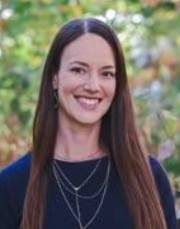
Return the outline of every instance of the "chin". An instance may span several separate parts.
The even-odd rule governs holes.
[[[91,117],[87,117],[79,116],[75,121],[80,124],[83,125],[94,125],[100,123],[102,118],[101,117],[99,118],[95,117],[97,118],[94,117],[94,119],[91,115]]]

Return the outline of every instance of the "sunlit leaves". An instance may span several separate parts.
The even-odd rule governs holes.
[[[132,93],[136,102],[136,111],[139,125],[142,126],[147,134],[147,138],[151,146],[148,150],[156,149],[158,152],[158,146],[164,143],[168,138],[174,142],[175,146],[174,152],[178,155],[179,148],[178,141],[178,128],[180,109],[180,100],[178,92],[180,90],[178,77],[180,73],[178,60],[179,52],[178,45],[180,45],[180,28],[179,24],[180,18],[175,1],[147,0],[129,0],[125,1],[113,0],[33,0],[35,1],[26,0],[0,1],[0,28],[1,32],[0,37],[0,59],[2,63],[0,70],[0,130],[3,136],[6,132],[6,139],[23,138],[30,136],[35,106],[37,101],[38,91],[43,65],[51,42],[59,27],[67,21],[75,17],[83,17],[94,16],[102,19],[111,25],[117,32],[125,52],[125,56]],[[9,141],[8,146],[2,151],[13,151],[9,146]],[[23,149],[13,146],[16,152]],[[14,139],[12,145],[18,144]]]

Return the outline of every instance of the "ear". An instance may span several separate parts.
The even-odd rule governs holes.
[[[52,81],[52,85],[54,90],[58,88],[58,82],[57,75],[54,75]]]

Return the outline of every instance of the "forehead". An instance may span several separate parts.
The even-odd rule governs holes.
[[[86,62],[90,64],[102,65],[105,64],[115,65],[114,60],[113,52],[112,49],[105,39],[95,34],[89,33],[87,33],[78,38],[67,46],[65,48],[62,55],[61,59],[61,63],[66,62],[64,63],[68,63],[76,60]]]

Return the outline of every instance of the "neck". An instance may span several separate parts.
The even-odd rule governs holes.
[[[99,157],[103,155],[104,155],[104,153],[100,147],[99,142],[100,123],[95,125],[81,127],[72,125],[64,125],[63,122],[62,122],[57,135],[55,147],[54,157],[57,159],[62,159],[70,161],[80,161]]]

